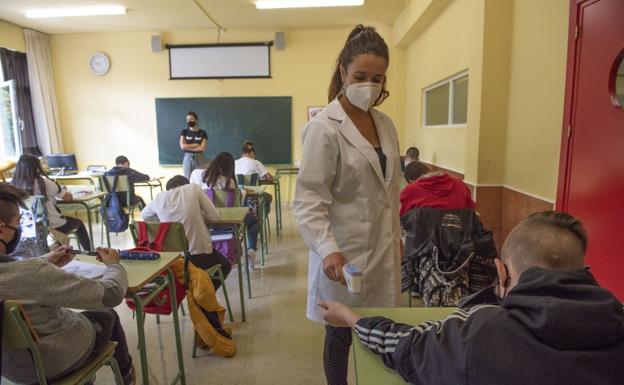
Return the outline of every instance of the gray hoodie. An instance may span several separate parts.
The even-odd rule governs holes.
[[[18,301],[23,304],[26,313],[39,337],[39,345],[47,377],[52,378],[81,363],[86,359],[92,350],[95,339],[95,329],[92,323],[84,316],[67,308],[90,310],[107,309],[118,305],[124,298],[128,286],[127,273],[120,264],[109,264],[102,279],[88,279],[66,272],[45,260],[40,258],[18,261],[0,254],[0,299]],[[36,383],[36,377],[32,359],[28,350],[4,351],[2,357],[2,372],[9,380],[20,383]]]

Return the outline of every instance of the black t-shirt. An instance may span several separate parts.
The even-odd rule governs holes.
[[[187,144],[201,144],[201,143],[203,139],[207,139],[207,134],[205,130],[199,129],[198,131],[194,131],[188,128],[181,130],[180,136],[184,137],[184,142]]]

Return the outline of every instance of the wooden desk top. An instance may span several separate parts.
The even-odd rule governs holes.
[[[152,261],[146,260],[126,260],[122,259],[120,263],[127,270],[129,284],[128,291],[136,292],[159,275],[169,267],[180,255],[178,252],[160,252],[160,258]],[[97,261],[95,256],[77,255],[75,259],[85,262],[97,264],[102,264]]]
[[[357,385],[404,385],[406,384],[400,376],[385,366],[379,356],[371,351],[360,342],[358,338],[354,334],[353,341],[353,347],[356,376],[356,381]],[[365,317],[376,316],[382,316],[393,320],[397,322],[413,325],[432,320],[441,320],[456,310],[456,308],[415,308],[360,308],[353,310]]]

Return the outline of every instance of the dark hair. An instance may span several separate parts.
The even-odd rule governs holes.
[[[216,155],[216,156],[205,171],[203,175],[203,181],[208,185],[212,187],[216,186],[218,178],[222,176],[226,178],[226,187],[229,187],[230,180],[236,182],[234,157],[228,152],[223,152]]]
[[[197,119],[198,121],[198,117],[196,113],[192,111],[188,111],[190,112],[187,112],[186,116],[190,115],[194,117],[196,121]]]
[[[127,163],[129,163],[129,159],[125,156],[121,155],[119,156],[117,156],[115,160],[115,164],[118,166]]]
[[[47,200],[47,196],[45,192],[45,187],[43,177],[47,177],[46,173],[43,171],[40,160],[34,156],[25,154],[19,157],[11,184],[18,188],[26,191],[31,195],[35,195],[35,185],[38,186],[39,193],[45,197],[44,200]]]
[[[175,188],[185,185],[190,184],[189,179],[182,175],[175,175],[175,176],[169,179],[166,184],[166,190],[168,191]]]
[[[7,223],[18,215],[19,215],[19,207],[24,205],[23,200],[28,196],[27,192],[6,183],[0,183],[0,221]]]
[[[248,154],[255,153],[255,149],[251,146],[247,145],[242,147],[242,154]]]
[[[410,158],[414,160],[419,160],[419,152],[418,148],[414,147],[409,147],[406,152],[406,154],[405,156]]]
[[[358,24],[350,33],[336,61],[336,68],[332,77],[328,92],[328,101],[331,102],[342,92],[343,83],[340,71],[340,66],[344,67],[345,71],[357,55],[371,53],[384,59],[389,65],[389,52],[388,47],[383,38],[376,32],[375,27]],[[390,95],[386,88],[386,81],[384,77],[381,94],[375,102],[374,107],[379,105]]]
[[[581,222],[576,218],[567,213],[555,211],[546,211],[535,213],[530,215],[513,228],[503,245],[501,255],[503,261],[509,261],[518,275],[533,267],[539,267],[558,270],[578,269],[584,267],[584,255],[588,244],[587,234]]]
[[[431,171],[428,166],[424,163],[419,161],[413,161],[408,164],[405,168],[404,172],[404,176],[407,182],[409,183],[423,176]]]
[[[243,142],[243,146],[248,146],[253,147],[253,142],[249,140],[246,140]]]

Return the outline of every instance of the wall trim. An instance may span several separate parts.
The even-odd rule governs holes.
[[[520,189],[504,184],[478,184],[474,187],[500,187],[508,189],[519,193],[533,198],[541,200],[545,202],[550,203],[554,205],[556,203],[552,199],[548,199],[544,197],[535,194],[529,193]],[[468,182],[463,181],[467,184]]]

